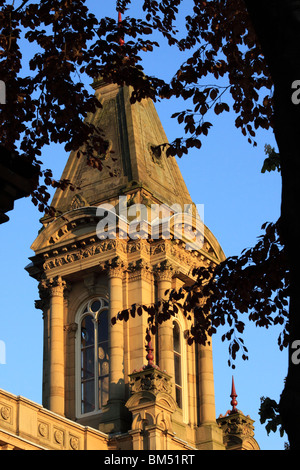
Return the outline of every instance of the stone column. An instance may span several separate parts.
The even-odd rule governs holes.
[[[124,334],[123,330],[124,326],[123,321],[118,321],[113,325],[110,324],[109,330],[110,336],[109,344],[110,358],[110,383],[109,400],[125,401],[125,395],[124,364]],[[113,263],[108,267],[109,290],[109,302],[110,320],[123,310],[123,283],[124,267],[122,263]]]
[[[158,332],[158,343],[159,353],[158,357],[160,369],[167,372],[172,378],[174,381],[174,365],[173,342],[173,319],[171,318],[159,325]],[[168,264],[156,270],[156,275],[158,291],[158,300],[166,298],[165,291],[172,288],[172,280],[173,270]]]
[[[129,271],[128,282],[128,305],[149,305],[154,301],[153,290],[154,279],[151,265],[147,261],[140,259],[135,262],[130,264],[128,271]],[[129,339],[130,359],[130,371],[138,369],[144,365],[146,360],[145,341],[146,331],[148,327],[148,314],[144,311],[141,316],[136,314],[134,318],[130,317],[129,323],[130,335]]]
[[[50,410],[60,415],[64,415],[65,409],[65,375],[64,352],[64,291],[66,284],[61,277],[58,277],[49,281],[50,305],[50,353],[49,376],[49,406]]]
[[[203,424],[215,422],[216,417],[215,412],[215,403],[214,384],[213,367],[212,346],[207,344],[206,346],[200,345],[199,348],[199,375],[200,397],[200,423]]]

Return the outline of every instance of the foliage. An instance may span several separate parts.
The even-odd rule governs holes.
[[[168,156],[184,156],[191,147],[200,148],[212,125],[210,117],[217,116],[232,109],[236,115],[235,124],[254,146],[257,128],[274,129],[274,110],[273,85],[269,70],[273,71],[273,79],[283,76],[278,69],[297,71],[289,58],[300,56],[294,52],[299,40],[292,41],[289,54],[284,50],[283,27],[277,11],[283,11],[282,2],[269,2],[245,1],[267,52],[266,57],[271,58],[267,66],[243,0],[192,0],[190,13],[185,17],[185,31],[178,32],[176,24],[184,0],[142,0],[144,18],[133,18],[125,15],[133,1],[123,0],[116,1],[116,10],[122,12],[123,18],[121,25],[113,18],[97,18],[88,10],[85,0],[24,0],[19,2],[0,0],[0,77],[6,84],[8,106],[2,107],[0,119],[0,142],[8,149],[25,157],[40,170],[40,181],[31,198],[41,212],[50,211],[48,186],[73,189],[70,180],[55,181],[51,169],[43,170],[42,148],[52,142],[64,144],[66,151],[75,150],[88,164],[101,170],[103,166],[92,157],[89,148],[105,150],[106,141],[100,129],[96,129],[86,118],[102,105],[85,89],[83,77],[93,80],[101,76],[107,81],[132,86],[132,102],[148,97],[155,101],[159,99],[182,98],[187,106],[172,115],[182,125],[185,136],[164,145]],[[149,318],[149,331],[155,332],[158,324],[175,314],[180,307],[191,322],[188,341],[204,344],[220,325],[228,325],[229,329],[222,339],[229,341],[229,354],[233,363],[239,350],[247,360],[247,350],[241,337],[244,327],[243,314],[258,326],[268,327],[278,324],[283,328],[277,342],[281,349],[288,344],[287,301],[290,286],[289,273],[295,272],[299,265],[295,260],[296,268],[289,271],[285,253],[291,253],[299,234],[293,228],[295,217],[284,211],[285,242],[289,242],[289,250],[280,243],[279,224],[265,224],[263,234],[254,248],[244,251],[240,257],[232,257],[212,269],[200,268],[194,272],[195,282],[193,287],[170,292],[169,300],[150,306],[134,306],[120,313],[118,318],[125,320],[146,310]],[[169,83],[159,77],[146,75],[142,65],[142,53],[149,53],[159,47],[159,40],[167,41],[168,45],[187,55],[185,62],[174,73]],[[261,171],[280,170],[284,177],[284,208],[294,208],[292,201],[297,184],[289,185],[289,179],[299,163],[285,157],[295,134],[288,120],[278,146],[286,145],[283,152],[279,149],[281,160],[274,150],[266,147],[267,156]],[[32,56],[29,60],[30,75],[24,76],[23,41],[30,44]],[[289,17],[288,2],[284,1],[286,22]],[[274,9],[273,21],[269,21],[269,7]],[[283,93],[283,100],[277,108],[281,110],[287,95]],[[277,119],[277,137],[281,129]],[[286,28],[292,38],[293,28]],[[274,48],[274,38],[281,44]],[[271,408],[276,414],[275,405],[271,403]],[[196,317],[192,323],[191,310]],[[288,109],[287,116],[295,114]]]
[[[260,419],[261,424],[267,423],[265,427],[268,435],[272,432],[276,432],[279,428],[280,435],[282,438],[284,434],[284,430],[282,426],[282,422],[281,417],[279,411],[279,407],[278,403],[274,400],[267,397],[261,397],[261,403],[259,411]]]
[[[193,285],[168,292],[166,301],[161,299],[156,303],[151,305],[134,305],[120,312],[118,316],[113,319],[113,324],[118,320],[128,320],[130,316],[142,315],[143,311],[148,313],[149,333],[155,334],[159,324],[177,314],[180,309],[190,323],[187,339],[188,344],[196,343],[205,345],[220,326],[227,326],[228,330],[222,337],[222,341],[229,341],[229,358],[228,363],[234,369],[238,351],[244,360],[248,360],[248,351],[241,336],[244,330],[246,320],[250,320],[257,326],[267,328],[279,324],[282,328],[278,337],[278,345],[281,350],[288,345],[288,303],[289,275],[286,262],[285,251],[280,242],[279,231],[279,220],[276,224],[268,223],[263,225],[264,233],[260,236],[256,245],[252,248],[243,251],[240,256],[231,256],[217,266],[209,267],[201,267],[194,270],[195,281]]]
[[[267,171],[274,171],[276,170],[280,172],[280,157],[279,153],[276,152],[274,148],[269,145],[265,145],[265,154],[269,156],[264,160],[264,163],[261,172],[264,173]]]
[[[132,2],[128,0],[118,1],[116,6],[124,15],[121,25],[113,18],[98,18],[88,10],[85,0],[46,0],[39,2],[27,0],[18,3],[0,0],[0,77],[6,84],[8,106],[3,107],[0,118],[0,139],[5,147],[28,158],[40,170],[40,182],[33,194],[33,201],[42,212],[49,209],[49,186],[74,189],[70,181],[55,181],[51,169],[43,170],[42,148],[52,142],[64,144],[67,151],[82,149],[88,141],[101,152],[106,137],[85,118],[102,105],[85,89],[83,77],[93,80],[103,75],[106,81],[133,86],[132,102],[148,97],[154,100],[175,97],[187,101],[191,108],[179,111],[173,115],[183,126],[186,136],[166,145],[168,156],[183,156],[192,147],[201,148],[202,137],[207,135],[212,125],[207,118],[210,112],[216,115],[229,111],[233,100],[232,110],[237,114],[235,124],[254,145],[255,131],[259,128],[267,129],[271,126],[273,107],[271,94],[272,84],[245,7],[242,0],[220,1],[194,1],[185,20],[185,33],[177,31],[176,24],[183,0],[164,1],[144,0],[142,4],[145,18],[141,19],[125,16],[126,10]],[[161,77],[147,76],[143,70],[141,53],[154,51],[160,45],[153,38],[155,32],[155,37],[167,42],[169,46],[186,52],[189,56],[179,69],[174,71],[173,77],[168,84]],[[28,63],[31,73],[24,77],[24,48],[29,48],[32,53]],[[78,156],[86,159],[87,164],[101,168],[89,152],[79,151]]]

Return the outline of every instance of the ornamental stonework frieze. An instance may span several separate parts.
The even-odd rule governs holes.
[[[211,261],[204,255],[199,252],[190,250],[187,249],[185,243],[177,239],[171,240],[165,239],[167,240],[154,241],[151,246],[151,255],[154,261],[156,259],[162,258],[174,261],[174,264],[184,265],[191,270],[195,268],[205,264],[210,265]]]
[[[72,245],[69,251],[66,247],[60,254],[56,252],[51,253],[56,256],[49,257],[49,254],[44,255],[46,260],[43,265],[44,272],[50,270],[54,268],[63,266],[67,264],[86,259],[102,253],[108,252],[116,249],[117,245],[117,240],[108,239],[102,241],[96,242],[90,245],[86,242],[77,243]],[[123,246],[119,243],[119,247]]]
[[[134,253],[138,252],[149,256],[151,252],[151,247],[149,241],[146,239],[136,239],[138,240],[133,240],[128,243],[127,246],[127,253]]]
[[[171,253],[171,247],[170,243],[166,240],[161,240],[158,242],[154,241],[151,245],[151,254],[152,256],[160,254],[167,254]]]

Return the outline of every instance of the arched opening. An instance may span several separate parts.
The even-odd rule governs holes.
[[[99,297],[87,302],[79,318],[80,344],[80,367],[77,367],[77,374],[80,384],[78,391],[80,398],[79,415],[98,412],[101,408],[107,404],[109,393],[109,352],[108,329],[108,301]]]
[[[182,409],[182,353],[181,336],[181,332],[179,324],[175,320],[173,323],[173,343],[174,365],[174,369],[175,391],[175,397],[178,407]]]

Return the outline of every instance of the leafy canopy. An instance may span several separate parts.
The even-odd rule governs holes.
[[[122,22],[118,24],[117,18],[98,18],[88,8],[85,0],[4,1],[0,0],[0,77],[6,84],[8,106],[2,107],[0,118],[0,138],[4,146],[27,157],[40,171],[40,182],[33,194],[33,201],[42,213],[48,209],[49,194],[47,188],[51,186],[65,188],[71,181],[55,181],[51,169],[43,170],[42,149],[51,142],[65,144],[65,151],[78,150],[88,142],[101,153],[105,144],[105,136],[84,118],[101,106],[84,85],[84,77],[91,81],[103,75],[106,81],[133,86],[132,102],[148,97],[154,100],[176,97],[187,101],[188,109],[180,110],[172,116],[183,124],[184,136],[165,146],[167,155],[180,157],[193,147],[199,148],[212,125],[208,117],[233,110],[236,114],[235,124],[253,145],[257,128],[268,129],[272,124],[273,107],[271,94],[272,84],[246,10],[242,0],[212,1],[163,0],[159,2],[151,0],[140,2],[125,0],[116,2],[116,10],[122,12]],[[160,77],[145,74],[142,61],[142,53],[154,51],[162,41],[185,54],[186,59],[179,68],[174,70],[171,80],[167,82]],[[88,164],[102,169],[89,152],[81,152],[79,156],[86,159]],[[142,5],[143,19],[129,16],[130,8]],[[183,28],[176,29],[183,6],[187,12]],[[25,59],[30,52],[28,74],[24,73]]]

